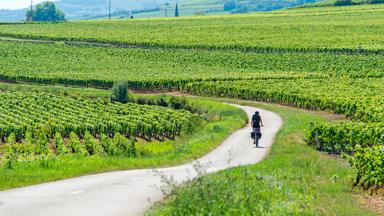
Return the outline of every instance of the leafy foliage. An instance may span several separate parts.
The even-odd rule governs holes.
[[[64,141],[61,135],[61,133],[57,132],[55,133],[54,142],[57,153],[57,155],[64,155],[68,153],[68,150],[64,143]]]
[[[321,10],[304,9],[296,10],[284,10],[276,12],[271,15],[267,14],[249,14],[233,17],[221,16],[209,18],[193,17],[180,20],[159,20],[124,22],[110,22],[106,23],[94,22],[80,22],[53,24],[0,25],[0,35],[27,38],[72,41],[81,41],[116,44],[124,45],[186,48],[220,49],[244,50],[266,52],[274,51],[279,52],[297,52],[308,51],[346,53],[356,52],[357,48],[361,46],[370,51],[383,51],[384,47],[382,38],[383,32],[383,6],[361,5],[345,11],[339,7],[331,8],[325,8]],[[227,25],[222,25],[223,21]],[[367,21],[371,25],[366,25]]]
[[[339,154],[342,153],[353,154],[357,145],[364,147],[371,147],[384,144],[384,125],[381,123],[369,123],[347,122],[342,122],[340,123],[327,124],[325,123],[312,123],[308,131],[307,138],[308,144],[313,146],[317,149],[321,151],[326,151],[326,152]]]
[[[353,156],[344,155],[348,160],[353,168],[354,167],[357,171],[355,178],[355,186],[360,186],[366,189],[371,189],[376,190],[382,188],[384,185],[384,149],[382,145],[378,145],[371,147],[364,147],[357,145],[355,149]]]
[[[59,21],[65,21],[65,15],[62,11],[58,9],[54,3],[50,1],[45,1],[41,3],[36,5],[32,12],[29,9],[27,12],[27,17],[32,17],[33,22],[34,21],[48,21],[52,22]]]
[[[111,101],[114,102],[126,103],[131,101],[128,87],[129,87],[127,82],[125,81],[118,83],[114,85],[113,84],[112,90]]]
[[[88,131],[85,134],[84,139],[84,143],[85,147],[90,155],[103,156],[105,155],[104,149],[102,147]]]
[[[173,110],[168,108],[157,106],[139,105],[131,103],[126,104],[105,102],[101,100],[69,97],[38,93],[15,93],[9,92],[0,94],[0,105],[1,115],[4,120],[0,122],[0,137],[3,138],[8,136],[13,133],[19,142],[24,136],[26,131],[35,131],[35,128],[43,128],[36,133],[41,135],[39,144],[41,152],[46,152],[47,148],[46,141],[58,132],[64,137],[69,137],[72,132],[81,137],[83,137],[87,131],[94,136],[103,133],[112,136],[117,132],[129,137],[141,137],[146,139],[150,139],[154,137],[165,137],[172,138],[184,131],[188,133],[192,127],[193,121],[196,117],[186,110]]]
[[[334,4],[336,5],[334,6],[341,6],[352,5],[353,4],[352,0],[336,0]]]
[[[85,146],[81,144],[81,143],[78,136],[73,132],[71,132],[69,138],[69,142],[68,144],[72,152],[73,153],[79,156],[83,157],[88,155],[88,151],[87,153]]]

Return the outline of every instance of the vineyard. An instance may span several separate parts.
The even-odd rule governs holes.
[[[253,100],[277,103],[313,110],[327,110],[339,114],[343,114],[350,119],[355,121],[350,122],[328,123],[316,123],[312,124],[307,133],[307,140],[308,144],[321,151],[337,154],[347,154],[356,156],[346,156],[350,162],[358,171],[356,178],[356,185],[361,185],[365,188],[381,188],[383,184],[382,179],[377,180],[377,175],[370,175],[370,171],[378,170],[382,174],[382,166],[384,159],[382,156],[382,147],[384,143],[384,111],[383,107],[384,87],[382,78],[365,78],[337,77],[333,78],[293,79],[270,79],[227,81],[196,82],[185,85],[182,90],[199,95],[238,98],[248,100]],[[365,163],[371,163],[376,165],[370,166]]]
[[[196,17],[179,19],[130,20],[123,22],[81,22],[48,24],[0,25],[0,35],[21,38],[26,38],[52,40],[79,41],[139,46],[143,47],[223,49],[247,50],[271,52],[271,51],[284,52],[318,51],[323,52],[342,52],[347,53],[356,52],[383,53],[384,46],[383,31],[381,27],[384,23],[383,18],[384,7],[380,5],[361,5],[348,10],[341,8],[327,8],[320,10],[314,9],[296,10],[285,10],[272,13],[260,13],[231,16]]]
[[[40,125],[44,125],[49,129],[47,135],[51,137],[57,132],[61,133],[63,136],[68,137],[71,132],[75,132],[79,136],[83,137],[87,131],[94,136],[98,134],[106,134],[110,136],[116,133],[122,134],[128,137],[141,137],[146,139],[157,138],[155,139],[173,138],[183,130],[188,133],[191,132],[193,115],[186,111],[176,111],[162,107],[132,104],[119,104],[95,100],[70,98],[46,94],[8,93],[0,93],[1,102],[0,106],[2,119],[0,130],[0,136],[3,140],[13,132],[19,140],[24,138],[25,133],[29,130],[33,131]]]
[[[330,7],[284,10],[275,12],[227,16],[193,17],[178,19],[160,19],[99,22],[41,23],[15,25],[9,24],[0,25],[0,80],[7,82],[23,82],[43,84],[59,84],[110,89],[117,82],[126,81],[133,90],[176,90],[197,95],[234,98],[274,103],[314,110],[324,110],[344,115],[347,120],[331,124],[314,122],[307,131],[307,143],[320,151],[344,155],[362,176],[356,176],[356,183],[366,187],[382,187],[383,180],[374,181],[363,169],[367,169],[361,161],[377,160],[384,164],[380,145],[384,145],[384,36],[384,4],[334,8]],[[84,155],[103,154],[114,155],[129,149],[133,138],[162,140],[173,139],[184,132],[191,133],[195,124],[195,116],[188,111],[171,109],[157,106],[112,103],[99,100],[59,96],[50,94],[0,93],[0,117],[5,120],[0,122],[0,137],[2,142],[18,148],[19,143],[46,137],[52,147],[42,145],[44,149],[56,154],[63,151]],[[18,154],[29,150],[8,148],[8,152]],[[363,157],[369,153],[372,157]]]
[[[131,88],[177,88],[191,81],[206,80],[224,80],[263,79],[271,78],[278,79],[288,79],[310,77],[382,77],[384,65],[382,55],[355,55],[324,53],[249,53],[229,51],[210,51],[163,49],[128,49],[72,46],[49,44],[37,44],[14,42],[0,42],[0,79],[8,81],[18,81],[49,84],[59,84],[86,86],[93,86],[101,88],[109,88],[116,82],[124,80],[130,82]],[[60,65],[56,60],[60,58]]]
[[[248,80],[237,81],[195,82],[184,86],[184,90],[202,95],[211,95],[225,97],[229,97],[278,103],[309,109],[315,109],[328,110],[340,114],[344,114],[348,117],[357,120],[365,122],[382,122],[384,119],[384,111],[382,98],[384,94],[383,78],[345,78],[307,79],[282,79],[278,80],[270,79]]]
[[[149,140],[154,139],[161,140],[174,138],[182,133],[191,133],[196,122],[196,117],[188,111],[182,110],[175,110],[158,106],[141,105],[130,103],[126,104],[112,103],[101,100],[80,98],[65,97],[61,96],[39,93],[11,92],[0,93],[0,108],[1,112],[0,133],[0,138],[3,143],[9,144],[12,150],[8,149],[8,155],[12,153],[19,155],[25,153],[31,154],[27,147],[29,143],[37,142],[36,146],[44,146],[34,151],[48,153],[50,140],[54,140],[55,146],[54,153],[66,152],[63,139],[68,140],[73,153],[78,153],[84,155],[100,152],[94,142],[95,138],[100,139],[100,144],[109,155],[115,155],[113,148],[120,146],[125,148],[128,141],[138,138]],[[85,145],[80,144],[80,139],[84,139]],[[26,145],[22,144],[16,146],[16,143],[27,143]],[[84,150],[88,147],[88,153]]]

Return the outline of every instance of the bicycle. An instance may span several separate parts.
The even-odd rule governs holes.
[[[256,146],[257,148],[259,145],[259,140],[260,140],[262,136],[260,128],[253,128],[253,132],[251,132],[251,138],[253,139],[254,143]]]

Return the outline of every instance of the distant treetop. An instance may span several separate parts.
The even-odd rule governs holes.
[[[65,21],[65,14],[60,10],[56,7],[54,3],[49,1],[46,1],[39,4],[38,4],[33,8],[32,12],[29,10],[26,15],[27,17],[27,21],[47,21],[51,22],[60,21]]]

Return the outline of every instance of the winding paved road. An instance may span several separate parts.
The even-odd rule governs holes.
[[[152,170],[146,169],[97,174],[21,188],[0,192],[0,216],[57,216],[118,216],[141,215],[153,203],[162,199],[162,194],[158,187],[162,185],[160,177]],[[265,125],[262,130],[263,136],[261,143],[261,148],[255,148],[249,136],[251,129],[249,125],[245,128],[241,129],[234,133],[216,149],[205,156],[191,163],[169,168],[163,168],[158,170],[164,175],[169,176],[173,176],[178,183],[198,175],[193,170],[193,164],[197,163],[203,164],[207,172],[213,172],[230,167],[256,163],[263,159],[268,153],[269,149],[273,143],[276,134],[282,124],[282,120],[277,114],[261,109],[257,109],[261,113]],[[257,110],[253,107],[234,105],[246,111],[250,117]]]

